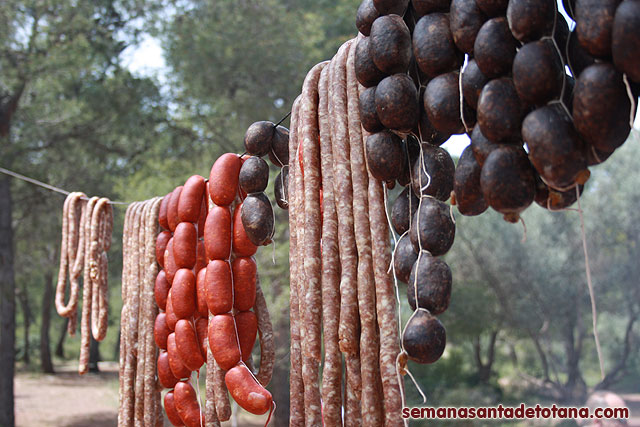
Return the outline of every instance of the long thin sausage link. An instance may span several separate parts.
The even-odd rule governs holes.
[[[119,404],[118,427],[124,427],[128,425],[124,417],[125,413],[126,398],[125,381],[125,362],[128,350],[130,351],[126,337],[129,320],[128,315],[128,292],[127,290],[130,285],[129,272],[130,239],[134,212],[137,208],[137,202],[130,204],[126,211],[123,229],[123,265],[121,295],[123,303],[121,312],[120,331],[119,372]]]
[[[275,363],[275,346],[273,328],[270,318],[265,297],[261,288],[259,278],[257,278],[256,285],[256,299],[254,309],[258,322],[258,327],[260,346],[260,364],[258,373],[256,375],[257,379],[265,388],[271,380],[273,372],[273,368]]]
[[[158,312],[158,308],[155,302],[154,293],[155,278],[159,269],[155,255],[155,244],[158,227],[158,215],[161,198],[153,198],[151,204],[146,220],[145,229],[145,239],[146,253],[144,261],[147,266],[146,278],[143,284],[144,288],[144,298],[145,314],[144,321],[146,348],[145,354],[144,387],[144,426],[153,426],[156,422],[156,413],[155,409],[159,402],[159,395],[156,391],[155,382],[155,375],[157,368],[157,349],[154,342],[153,329],[154,322]]]
[[[88,371],[89,353],[91,331],[90,316],[91,312],[92,290],[88,257],[85,255],[83,286],[83,304],[81,322],[81,344],[79,362],[79,373],[84,374]],[[86,255],[90,249],[90,226],[87,228],[87,223],[89,222],[98,199],[97,197],[92,197],[88,202],[86,207],[87,211],[85,227],[85,242],[84,249]]]
[[[402,385],[398,383],[395,364],[400,348],[396,310],[396,300],[393,281],[387,269],[391,258],[390,254],[389,231],[384,202],[383,185],[369,174],[369,202],[371,223],[372,247],[374,263],[374,271],[376,295],[376,308],[380,330],[380,371],[384,396],[385,426],[399,427],[404,425],[401,418],[401,412],[402,406],[400,390]]]
[[[66,305],[64,302],[67,278],[67,272],[71,273],[72,263],[78,255],[78,252],[83,252],[82,248],[75,247],[74,243],[77,244],[79,239],[73,235],[75,235],[80,225],[76,222],[77,212],[77,206],[84,194],[78,192],[70,193],[64,203],[62,219],[62,232],[59,275],[56,288],[55,303],[58,314],[64,317],[70,317],[76,312],[78,299],[79,288],[78,284],[71,281],[69,295],[69,300]]]
[[[91,222],[89,262],[92,291],[91,320],[92,335],[97,341],[101,341],[106,337],[108,309],[107,304],[108,292],[106,272],[107,263],[105,250],[107,222],[111,218],[109,214],[109,200],[106,198],[101,198],[97,203],[93,212]]]
[[[332,65],[333,82],[330,89],[334,90],[330,97],[329,111],[332,125],[332,136],[333,162],[334,176],[341,178],[335,181],[335,199],[337,215],[340,220],[338,224],[339,246],[341,265],[339,339],[341,352],[352,355],[357,353],[359,345],[359,320],[357,294],[357,250],[355,242],[353,210],[353,195],[351,171],[349,156],[349,138],[347,117],[346,78],[346,62],[348,53],[351,48],[353,41],[349,41],[339,49]]]
[[[303,244],[305,280],[304,309],[304,323],[303,370],[303,380],[305,388],[305,425],[314,426],[321,423],[321,401],[318,387],[319,375],[319,366],[321,359],[321,286],[320,282],[321,268],[320,239],[321,235],[320,226],[320,208],[319,201],[320,181],[318,136],[318,83],[322,69],[326,66],[328,62],[323,62],[313,67],[304,80],[300,110],[302,149],[304,172],[303,176],[304,184],[304,237]]]
[[[361,398],[361,378],[359,352],[360,320],[358,311],[357,288],[357,250],[355,242],[353,210],[353,192],[349,151],[349,133],[347,117],[346,70],[347,56],[355,41],[351,40],[341,46],[331,65],[332,83],[330,87],[329,112],[330,116],[334,176],[341,178],[334,181],[334,192],[337,215],[340,219],[338,226],[339,249],[341,264],[340,295],[339,345],[345,359],[345,392],[344,396],[345,416],[345,426],[356,426],[361,424],[360,402]]]
[[[144,395],[145,391],[144,374],[146,361],[145,356],[147,349],[147,343],[145,339],[147,330],[145,329],[144,279],[146,267],[145,262],[145,224],[148,214],[150,206],[149,199],[143,202],[142,211],[139,222],[139,226],[136,230],[138,234],[137,255],[137,261],[138,265],[136,286],[138,295],[137,340],[137,363],[135,374],[135,392],[134,415],[134,424],[136,427],[144,425]]]
[[[324,360],[322,380],[323,418],[326,425],[337,426],[342,426],[342,394],[341,390],[342,364],[342,358],[339,347],[338,338],[340,299],[339,287],[340,281],[340,265],[338,247],[337,217],[335,207],[333,183],[334,176],[333,171],[330,127],[328,113],[330,65],[323,69],[319,83],[319,112],[321,168],[323,195],[322,210],[323,214],[322,227],[322,300],[323,322]]]
[[[137,259],[137,250],[139,242],[139,236],[138,232],[140,225],[140,219],[143,207],[143,203],[138,203],[132,215],[131,233],[129,249],[129,263],[128,282],[131,286],[127,288],[127,303],[128,311],[127,315],[128,323],[126,334],[123,338],[127,340],[128,351],[125,358],[124,384],[125,396],[125,402],[123,410],[123,417],[125,425],[129,426],[133,425],[134,416],[136,361],[136,351],[138,335],[139,289],[137,285],[138,281],[138,263],[134,261]]]
[[[300,100],[300,96],[293,102],[290,126],[289,155],[290,160],[289,173],[289,197],[290,251],[289,255],[290,263],[290,332],[291,336],[290,353],[290,426],[295,427],[304,426],[304,387],[302,379],[302,368],[299,302],[299,260],[297,256],[298,245],[297,240],[297,221],[298,211],[296,203],[296,175],[298,167],[297,153],[298,141],[298,115]]]
[[[358,89],[354,68],[355,49],[350,49],[347,61],[347,87],[348,119],[350,143],[350,161],[352,170],[354,225],[358,255],[358,273],[357,277],[358,295],[358,303],[361,325],[360,350],[362,385],[362,426],[378,426],[382,424],[382,405],[376,404],[382,399],[378,394],[378,385],[380,376],[378,355],[379,351],[375,304],[375,294],[371,247],[371,237],[369,225],[368,179],[365,159],[359,110]]]

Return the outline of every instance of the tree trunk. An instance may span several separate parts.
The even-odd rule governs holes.
[[[12,208],[12,203],[9,178],[5,176],[0,176],[0,316],[0,425],[7,427],[13,427],[15,423],[14,416],[14,385],[15,341],[15,285],[13,251]]]
[[[495,347],[497,338],[499,331],[494,329],[490,337],[487,350],[487,362],[483,362],[481,341],[481,337],[479,334],[474,341],[474,352],[476,364],[478,381],[481,383],[488,383],[491,377],[492,368],[495,358]]]
[[[101,371],[99,371],[98,363],[101,359],[99,348],[99,342],[97,341],[91,335],[89,362],[88,367],[90,372],[96,373]]]
[[[19,299],[23,316],[24,335],[23,336],[23,355],[22,359],[27,367],[30,363],[30,331],[31,315],[27,291],[24,285],[19,291]]]
[[[65,317],[61,325],[60,335],[57,342],[55,351],[55,355],[60,358],[64,360],[64,343],[66,336],[68,327],[69,319]]]
[[[45,274],[45,286],[42,299],[42,320],[40,332],[40,354],[41,368],[44,373],[54,373],[50,349],[50,331],[51,307],[53,303],[53,273],[49,269]]]

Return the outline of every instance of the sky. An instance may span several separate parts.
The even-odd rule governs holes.
[[[123,58],[124,64],[134,73],[142,76],[153,77],[157,78],[160,83],[166,82],[166,76],[167,68],[163,54],[163,50],[158,39],[146,35],[138,45],[128,47],[123,53]],[[469,144],[470,140],[466,134],[454,135],[442,146],[453,156],[458,158],[465,147]],[[635,130],[640,130],[640,110],[638,108],[634,124]],[[260,118],[255,119],[260,121]]]

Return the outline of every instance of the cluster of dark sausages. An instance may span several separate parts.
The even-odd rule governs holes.
[[[575,202],[590,174],[587,167],[604,161],[628,136],[633,115],[630,98],[637,98],[639,91],[640,3],[633,1],[565,1],[563,5],[578,27],[572,32],[552,0],[363,0],[357,12],[356,25],[363,36],[356,45],[355,71],[359,82],[366,88],[359,96],[362,127],[373,134],[366,141],[367,164],[372,175],[392,188],[396,182],[406,187],[392,206],[392,224],[401,237],[395,250],[394,264],[397,277],[407,283],[410,306],[416,310],[405,330],[402,346],[412,360],[430,364],[441,356],[445,342],[444,329],[434,316],[448,307],[451,290],[451,270],[440,258],[452,245],[456,227],[445,202],[450,198],[463,215],[479,215],[490,206],[511,222],[518,222],[520,213],[534,201],[550,210],[564,209]],[[471,139],[456,168],[448,153],[439,147],[451,134],[467,133]]]

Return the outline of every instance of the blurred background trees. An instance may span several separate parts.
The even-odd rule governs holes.
[[[213,2],[201,0],[101,0],[83,3],[70,0],[8,0],[0,3],[0,165],[61,187],[125,201],[140,200],[164,194],[196,172],[206,176],[213,160],[226,151],[241,152],[244,131],[254,120],[278,120],[287,114],[309,67],[332,56],[340,44],[355,34],[354,17],[359,1],[223,0]],[[458,218],[456,242],[447,259],[455,276],[451,308],[442,316],[449,342],[444,358],[433,366],[409,365],[433,404],[510,403],[525,400],[582,403],[588,391],[598,388],[625,390],[640,382],[640,288],[637,281],[640,276],[640,228],[636,214],[640,192],[634,159],[640,156],[637,133],[604,165],[595,167],[582,199],[599,317],[599,327],[607,376],[601,381],[592,335],[590,301],[587,292],[578,214],[573,211],[552,213],[536,207],[526,211],[527,239],[522,243],[523,228],[505,223],[491,211],[475,218]],[[64,337],[65,324],[52,307],[59,252],[60,215],[63,196],[0,175],[0,417],[0,425],[13,425],[13,368],[53,372],[56,364],[77,358],[79,339]],[[288,232],[286,212],[277,210],[275,265],[270,247],[259,252],[260,278],[274,319],[278,362],[271,388],[278,403],[278,425],[288,417]],[[99,351],[103,360],[116,360],[120,306],[121,240],[116,232],[110,258],[110,330]],[[163,48],[166,69],[156,74],[133,73],[124,62],[124,54],[146,37],[153,37]],[[409,403],[420,404],[417,392],[407,383]],[[124,210],[116,207],[115,230],[121,230]],[[408,319],[410,309],[404,305],[403,320]]]

